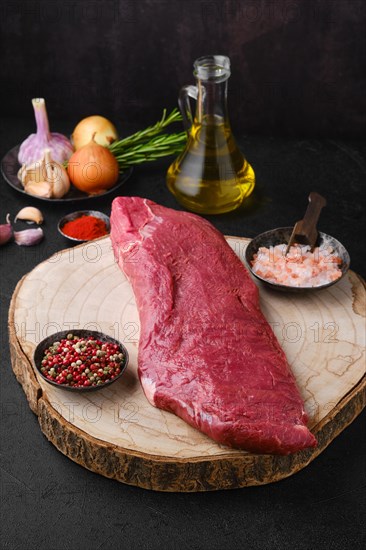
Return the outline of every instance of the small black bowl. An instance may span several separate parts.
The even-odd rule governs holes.
[[[117,340],[101,332],[82,329],[76,329],[74,330],[67,330],[55,333],[47,337],[38,344],[34,353],[34,363],[38,372],[44,381],[58,388],[76,392],[86,392],[99,390],[109,386],[120,378],[126,370],[128,364],[129,358],[127,350],[124,345]],[[43,359],[45,350],[49,347],[56,341],[66,338],[69,333],[79,337],[93,337],[104,342],[117,344],[120,348],[124,356],[123,360],[120,364],[121,372],[113,379],[99,385],[82,387],[69,386],[52,381],[45,377],[41,371],[41,362]]]
[[[109,234],[110,230],[110,221],[109,217],[105,214],[101,212],[93,210],[84,210],[82,211],[78,211],[68,214],[61,219],[58,224],[58,230],[62,236],[71,241],[75,243],[81,243],[88,242],[87,240],[75,238],[68,235],[63,232],[63,228],[66,223],[70,221],[74,221],[74,220],[83,216],[93,216],[102,220],[103,220],[106,225],[107,231]]]
[[[298,287],[271,282],[253,272],[251,263],[255,254],[256,254],[260,247],[266,247],[275,246],[281,244],[288,243],[292,233],[293,227],[286,227],[284,228],[279,228],[268,231],[261,234],[251,240],[248,245],[245,252],[245,263],[252,275],[269,288],[276,290],[288,292],[300,292],[318,290],[327,288],[340,281],[349,269],[350,263],[350,258],[348,253],[344,246],[337,240],[333,237],[319,231],[318,239],[315,246],[331,246],[333,250],[342,260],[340,267],[343,275],[336,280],[322,285],[309,287],[309,286]]]

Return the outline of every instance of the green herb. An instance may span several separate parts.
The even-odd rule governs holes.
[[[186,132],[174,133],[165,133],[164,129],[171,124],[183,120],[179,112],[176,108],[167,116],[167,110],[164,109],[162,118],[157,123],[131,135],[110,145],[109,148],[118,161],[120,172],[133,165],[154,161],[162,157],[180,153],[186,144],[187,136]]]

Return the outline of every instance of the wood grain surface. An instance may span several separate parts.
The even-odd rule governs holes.
[[[26,394],[30,408],[38,417],[41,429],[46,436],[61,452],[88,469],[128,484],[161,491],[200,491],[243,487],[273,482],[293,474],[311,462],[364,409],[366,396],[365,355],[365,285],[359,276],[350,271],[342,281],[326,290],[301,294],[279,293],[260,287],[261,306],[288,358],[304,400],[309,417],[309,426],[318,439],[318,446],[287,457],[268,455],[256,455],[219,445],[174,415],[152,407],[145,398],[137,377],[137,350],[139,334],[139,319],[131,287],[114,260],[109,236],[99,240],[59,252],[39,265],[19,282],[14,292],[9,313],[9,336],[13,369]],[[122,341],[128,349],[130,360],[125,376],[110,387],[89,394],[75,394],[46,384],[34,370],[33,353],[39,341],[58,330],[87,328],[104,332]],[[227,237],[228,243],[243,260],[247,239]]]

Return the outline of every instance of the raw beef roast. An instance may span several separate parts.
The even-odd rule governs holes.
[[[302,400],[284,354],[269,325],[260,310],[257,288],[245,268],[218,231],[206,220],[196,215],[166,208],[146,199],[134,197],[119,197],[114,200],[111,218],[111,240],[120,266],[132,284],[140,317],[141,329],[138,358],[138,372],[145,395],[152,405],[175,414],[219,443],[253,452],[287,454],[316,445],[316,441],[305,425],[307,419]]]

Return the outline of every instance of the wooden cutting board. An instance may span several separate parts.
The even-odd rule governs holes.
[[[9,328],[12,366],[18,380],[22,385],[32,410],[38,417],[42,432],[63,453],[76,462],[93,471],[128,484],[161,491],[200,491],[242,487],[273,482],[293,474],[311,462],[361,411],[365,404],[366,387],[365,364],[365,286],[361,278],[351,271],[342,281],[326,290],[304,294],[277,293],[260,287],[261,306],[287,356],[296,378],[310,419],[309,426],[318,439],[318,447],[288,456],[256,455],[218,445],[174,415],[152,407],[145,398],[137,377],[137,350],[139,334],[139,319],[131,287],[114,260],[110,241],[107,237],[75,248],[63,250],[39,265],[19,282],[13,296],[9,314]],[[109,388],[86,394],[76,394],[51,386],[40,379],[33,366],[33,353],[37,343],[56,331],[74,328],[87,328],[104,332],[122,341],[128,349],[131,360],[125,375]],[[243,260],[247,239],[227,237],[228,243]]]

